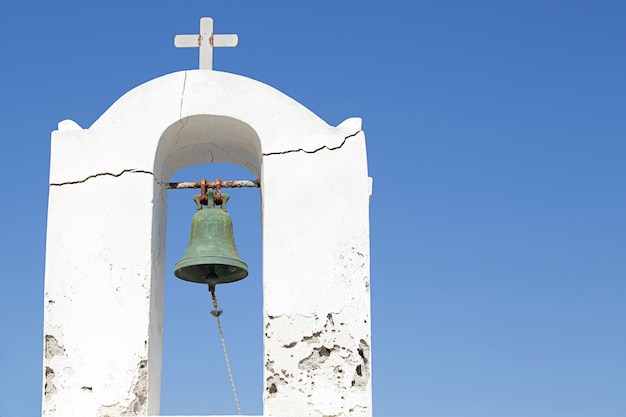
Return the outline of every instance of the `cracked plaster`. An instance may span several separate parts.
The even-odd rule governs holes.
[[[90,175],[80,180],[68,181],[57,183],[50,183],[50,186],[57,186],[81,184],[91,179],[104,176],[108,176],[117,178],[125,174],[134,173],[146,174],[151,175],[158,184],[162,186],[167,186],[167,181],[160,181],[153,172],[144,170],[131,168],[132,169],[125,169],[118,173],[104,172]],[[354,137],[362,132],[360,130],[350,135],[346,136],[340,145],[334,147],[326,145],[323,145],[313,150],[306,150],[302,148],[285,150],[276,152],[264,153],[261,155],[266,156],[283,155],[298,152],[302,152],[308,154],[313,154],[325,149],[331,151],[339,150],[343,147],[348,139]],[[214,162],[216,156],[209,150],[207,150],[210,156],[208,162]],[[219,149],[219,145],[213,144],[213,145]],[[184,123],[180,120],[183,125],[181,132],[184,127]],[[178,131],[177,138],[180,133],[180,131]]]
[[[99,416],[158,415],[160,387],[166,194],[162,187],[178,169],[203,162],[228,162],[246,166],[261,183],[263,244],[264,354],[264,414],[268,416],[371,416],[371,387],[369,347],[369,230],[368,207],[371,185],[367,175],[365,140],[360,120],[352,117],[334,128],[286,95],[257,81],[216,71],[186,71],[157,78],[126,93],[87,130],[66,119],[52,135],[46,262],[44,333],[55,338],[47,338],[44,359],[42,392],[44,416],[94,415]],[[328,201],[328,184],[341,191]]]

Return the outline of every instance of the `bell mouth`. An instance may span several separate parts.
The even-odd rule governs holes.
[[[233,282],[245,278],[248,274],[248,267],[244,262],[236,259],[211,256],[200,256],[202,257],[185,258],[177,263],[174,270],[174,275],[179,278],[186,281],[200,283],[216,284]]]

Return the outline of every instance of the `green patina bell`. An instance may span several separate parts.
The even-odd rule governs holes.
[[[214,285],[221,283],[227,283],[243,279],[248,275],[248,267],[238,255],[234,241],[232,220],[226,209],[227,194],[221,195],[221,209],[215,206],[212,190],[208,190],[207,207],[203,208],[201,203],[200,196],[194,196],[198,209],[192,220],[192,224],[188,247],[183,257],[175,266],[174,272],[175,276],[183,280]]]

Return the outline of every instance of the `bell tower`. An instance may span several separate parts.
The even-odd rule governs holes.
[[[159,415],[161,373],[166,212],[168,183],[173,173],[186,166],[211,162],[229,162],[246,167],[258,178],[262,200],[263,306],[264,346],[264,416],[371,416],[371,358],[369,272],[369,202],[372,181],[368,178],[365,139],[359,118],[350,118],[333,128],[302,105],[272,87],[246,77],[212,70],[212,47],[237,45],[236,35],[213,35],[212,21],[202,20],[200,36],[176,38],[176,46],[200,46],[201,69],[177,72],[148,81],[123,95],[87,129],[70,120],[62,121],[52,135],[45,277],[43,412],[44,417]],[[198,254],[194,252],[176,269],[184,276],[185,261]]]

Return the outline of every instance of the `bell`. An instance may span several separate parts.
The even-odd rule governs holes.
[[[221,208],[217,208],[213,200],[212,191],[208,190],[210,194],[207,200],[207,208],[203,208],[198,195],[194,197],[199,209],[192,218],[192,224],[188,247],[183,257],[175,266],[174,272],[175,276],[183,280],[214,285],[221,283],[227,283],[243,279],[248,275],[248,267],[238,255],[234,241],[232,220],[225,207],[228,199],[228,194],[222,194]]]

